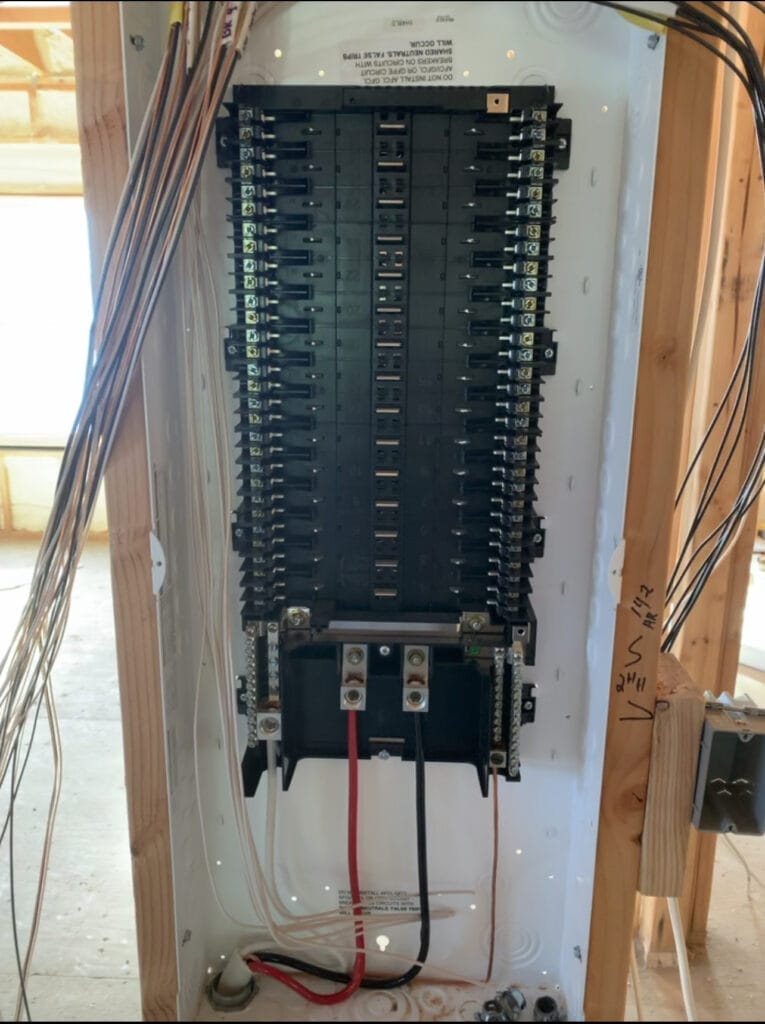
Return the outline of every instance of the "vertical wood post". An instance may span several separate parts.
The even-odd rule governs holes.
[[[143,387],[139,376],[131,386],[106,473],[106,488],[129,823],[143,1016],[146,1021],[176,1021],[177,967],[164,728],[156,602],[152,589],[149,537],[152,526],[149,467],[145,427]],[[93,278],[97,280],[128,164],[119,3],[110,2],[74,2],[72,8],[78,112],[85,201],[89,224]]]
[[[721,78],[719,62],[689,39],[669,33],[659,140],[625,522],[625,556],[615,633],[584,1012],[588,1020],[620,1020],[624,1013],[652,735],[662,610],[667,576],[674,495],[683,438],[684,406],[678,398],[686,393],[690,350],[705,247],[715,145],[714,118]]]

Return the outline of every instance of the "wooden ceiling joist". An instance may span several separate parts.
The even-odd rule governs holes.
[[[21,5],[2,3],[0,7],[0,29],[12,29],[20,31],[31,30],[37,30],[45,28],[69,31],[71,27],[71,18],[69,4],[46,4],[38,3]]]

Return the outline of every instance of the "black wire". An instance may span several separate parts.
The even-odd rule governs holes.
[[[705,547],[712,543],[719,534],[728,526],[731,521],[740,521],[741,515],[741,506],[742,494],[740,494],[732,509],[728,514],[699,544],[681,573],[677,574],[678,565],[667,589],[666,604],[670,603],[681,584],[690,571],[693,564],[701,555]]]
[[[723,25],[697,6],[692,6],[685,1],[677,4],[678,13],[695,24],[705,25],[709,32],[726,41],[739,55],[747,70],[759,89],[761,96],[765,83],[765,77],[758,55],[751,38],[738,21],[714,3],[706,2],[706,5],[734,25],[739,38]],[[705,0],[700,1],[705,4]]]
[[[16,911],[14,867],[14,809],[15,801],[13,794],[15,783],[18,758],[18,747],[15,747],[13,756],[11,774],[11,787],[12,797],[9,810],[9,871],[10,907],[13,941],[21,998],[28,1021],[32,1021],[25,984],[19,939]]]
[[[669,652],[680,633],[682,627],[689,616],[703,589],[718,563],[722,554],[730,539],[735,534],[730,526],[718,542],[714,551],[697,575],[699,578],[692,593],[685,606],[677,617],[661,646],[663,652]],[[762,489],[762,484],[748,499],[743,508],[739,521],[749,510],[757,500]]]
[[[742,365],[740,356],[730,383],[737,377],[740,365],[744,366],[744,376],[738,388],[734,404],[699,499],[698,505],[687,533],[670,580],[671,585],[709,506],[712,501],[729,466],[745,428],[751,399],[754,358],[759,330],[763,292],[765,285],[765,259],[760,265],[753,303],[752,317],[742,352],[745,357]],[[730,384],[718,405],[717,411],[696,452],[691,468],[699,458],[730,392]],[[744,402],[733,439],[726,457],[715,479],[715,475],[741,404],[742,394]],[[687,473],[682,486],[688,478]]]
[[[747,478],[734,514],[729,515],[719,528],[722,534],[716,542],[712,551],[703,562],[674,604],[674,607],[668,618],[664,628],[669,630],[668,636],[674,631],[681,609],[690,611],[698,596],[698,588],[701,582],[705,582],[711,572],[714,568],[725,546],[751,505],[753,499],[750,492],[763,468],[763,459],[759,458],[756,469]]]
[[[35,713],[24,759],[19,771],[14,774],[16,781],[14,786],[12,781],[9,807],[0,835],[0,847],[9,828],[13,804],[20,790],[31,752],[43,703],[44,689],[39,695],[37,702],[37,708]],[[14,757],[21,742],[21,736],[14,743]]]
[[[425,761],[422,731],[422,715],[414,712],[416,813],[418,881],[420,908],[420,946],[416,963],[401,975],[388,978],[364,978],[360,986],[365,989],[388,990],[400,987],[413,980],[420,972],[429,952],[430,942],[430,913],[427,856],[425,788]],[[259,952],[252,955],[261,962],[286,967],[327,980],[346,985],[351,980],[349,974],[318,966],[286,954],[275,952]]]

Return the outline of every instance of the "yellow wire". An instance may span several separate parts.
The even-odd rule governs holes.
[[[631,13],[623,11],[616,11],[620,16],[629,22],[649,32],[654,33],[665,34],[667,30],[666,25],[662,25],[648,18],[644,17],[637,13]]]
[[[173,0],[175,1],[170,3],[169,12],[169,26],[171,27],[175,24],[180,24],[183,22],[184,14],[184,4],[183,0]]]

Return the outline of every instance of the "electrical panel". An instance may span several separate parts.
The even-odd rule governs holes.
[[[233,533],[241,564],[242,625],[247,637],[248,671],[241,681],[241,709],[249,721],[244,786],[251,795],[265,766],[265,740],[279,739],[285,787],[302,757],[345,757],[344,709],[360,710],[360,756],[414,756],[412,714],[425,714],[425,749],[428,760],[474,764],[485,794],[491,768],[512,781],[520,777],[519,729],[535,715],[533,687],[522,680],[522,666],[534,661],[533,563],[544,551],[544,524],[535,503],[545,377],[555,371],[557,349],[552,326],[546,320],[546,298],[554,285],[549,258],[556,176],[568,167],[572,133],[550,86],[418,88],[239,86],[217,130],[218,162],[230,171],[236,319],[225,341],[226,361],[237,382],[239,494]]]

